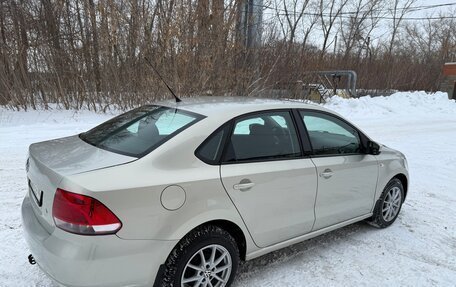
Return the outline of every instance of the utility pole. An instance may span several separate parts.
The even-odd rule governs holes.
[[[238,42],[243,52],[241,58],[239,59],[238,66],[243,84],[239,85],[238,93],[242,95],[247,95],[252,91],[254,91],[257,87],[256,85],[252,85],[260,76],[260,71],[258,63],[258,53],[257,49],[261,46],[262,26],[263,0],[239,0],[237,29],[238,31]],[[245,89],[249,86],[249,90]]]
[[[367,37],[366,44],[366,58],[369,58],[370,52],[370,37]]]
[[[239,27],[240,36],[243,46],[248,49],[252,48],[259,47],[261,43],[262,29],[263,0],[242,0],[240,4],[239,15],[238,19],[239,19],[238,27]]]

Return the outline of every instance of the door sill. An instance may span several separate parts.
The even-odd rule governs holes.
[[[250,260],[261,256],[266,254],[283,248],[315,237],[334,230],[343,227],[357,222],[363,220],[372,216],[372,213],[370,213],[365,215],[354,218],[337,224],[320,229],[288,240],[257,250],[250,253],[246,255],[246,260]]]

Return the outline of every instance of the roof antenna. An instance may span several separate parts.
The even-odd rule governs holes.
[[[166,86],[175,99],[176,103],[183,101],[178,97],[176,95],[170,87],[162,77],[160,74],[152,64],[150,60],[146,57],[144,57],[146,61],[149,65],[151,67],[161,80]]]

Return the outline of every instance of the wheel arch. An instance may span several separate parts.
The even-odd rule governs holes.
[[[406,175],[402,173],[397,173],[392,179],[396,178],[401,181],[402,184],[404,189],[404,201],[406,197],[408,192],[408,179]]]
[[[211,220],[194,227],[185,234],[174,246],[172,250],[163,264],[161,264],[154,281],[154,287],[163,286],[161,283],[164,278],[169,276],[169,274],[167,275],[169,264],[173,265],[177,262],[174,258],[179,250],[185,250],[180,247],[176,249],[180,244],[184,245],[190,241],[185,238],[195,239],[192,233],[197,230],[203,231],[206,230],[214,230],[214,228],[218,228],[222,229],[230,234],[234,239],[239,250],[239,259],[245,262],[246,254],[247,244],[245,236],[243,231],[238,225],[231,221],[223,219],[217,219],[215,220]],[[175,273],[171,273],[173,277]]]
[[[187,235],[190,233],[194,230],[203,226],[211,225],[219,227],[223,229],[229,233],[235,240],[237,244],[239,250],[240,258],[244,261],[245,261],[247,249],[247,240],[245,235],[241,228],[235,223],[231,221],[223,219],[218,219],[214,220],[208,221],[199,225],[195,227],[186,234]]]

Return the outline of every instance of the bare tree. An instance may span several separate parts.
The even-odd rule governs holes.
[[[107,0],[13,0],[0,2],[0,104],[19,109],[47,107],[52,103],[68,108],[106,109],[113,105],[124,109],[168,96],[166,88],[143,61],[147,56],[180,96],[193,96],[208,93],[215,95],[237,94],[246,95],[286,88],[289,81],[294,89],[307,70],[351,68],[358,72],[360,86],[367,89],[436,89],[441,75],[441,65],[447,61],[456,61],[456,38],[455,19],[442,15],[430,17],[424,21],[407,19],[407,15],[416,9],[413,0],[276,0],[264,3],[263,34],[262,45],[248,52],[255,56],[246,61],[246,51],[237,37],[240,0]],[[427,73],[409,73],[425,69]],[[378,31],[384,31],[385,35],[379,35]],[[333,46],[334,52],[328,51]]]
[[[344,58],[347,59],[351,54],[355,48],[358,48],[357,55],[358,60],[361,57],[361,53],[363,49],[369,50],[368,43],[372,33],[378,25],[380,18],[377,11],[381,11],[383,8],[383,1],[379,0],[355,0],[348,3],[348,7],[351,12],[347,17],[342,19],[340,32],[341,38],[344,44]]]
[[[285,14],[285,17],[288,25],[289,35],[287,35],[289,44],[290,43],[291,45],[294,41],[296,36],[296,32],[304,13],[309,4],[310,0],[305,0],[301,1],[295,0],[291,0],[291,4],[286,0],[282,0],[282,3]]]
[[[321,58],[324,56],[330,43],[329,44],[329,39],[332,34],[332,31],[341,13],[349,0],[329,0],[331,1],[320,0],[319,10],[318,12],[323,35],[323,42],[320,57]]]
[[[391,35],[389,43],[388,52],[390,54],[392,53],[398,33],[402,23],[403,19],[407,14],[411,12],[411,8],[413,4],[415,4],[418,0],[392,0],[392,8],[390,9],[390,13],[392,18],[391,25]]]

